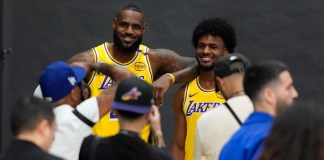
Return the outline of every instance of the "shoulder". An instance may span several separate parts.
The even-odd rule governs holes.
[[[174,100],[176,100],[181,98],[182,100],[184,95],[184,94],[186,90],[188,84],[184,84],[182,85],[176,90],[175,97],[176,97],[178,98]]]
[[[150,49],[148,52],[149,57],[152,59],[156,59],[161,61],[166,60],[170,59],[168,58],[182,57],[179,54],[174,51],[167,49]]]
[[[84,51],[76,54],[70,58],[68,59],[68,63],[72,63],[77,61],[82,62],[94,63],[95,60],[94,57],[92,49],[90,49],[85,51]]]
[[[98,102],[96,97],[91,97],[93,98],[90,98],[84,101],[80,104],[77,106],[77,110],[86,117],[93,121],[98,121],[99,119],[99,111]]]
[[[67,104],[63,104],[63,105],[58,106],[54,108],[54,110],[55,116],[64,115],[65,115],[67,111],[69,114],[73,110],[73,106],[72,108],[71,106]]]
[[[63,159],[50,154],[47,154],[47,159],[45,160],[63,160]]]
[[[79,104],[77,107],[77,109],[84,110],[86,110],[84,111],[91,109],[89,110],[93,110],[97,111],[94,109],[98,108],[98,102],[96,97],[92,97],[88,99],[87,99]]]
[[[224,104],[220,104],[220,105],[209,111],[201,115],[199,119],[198,118],[198,123],[199,123],[203,124],[207,122],[209,123],[212,118],[214,120],[217,119],[221,120],[223,116],[224,118],[225,110],[226,108]]]
[[[92,135],[90,135],[85,138],[83,140],[80,150],[79,154],[80,160],[84,159],[82,158],[86,159],[88,159],[84,157],[89,157],[89,153],[91,144],[93,140],[96,137]]]
[[[155,147],[150,146],[151,150],[151,154],[153,158],[154,156],[156,159],[157,160],[171,160],[173,159],[169,152],[167,150],[155,148]]]
[[[248,106],[252,105],[253,105],[253,104],[249,97],[247,96],[240,96],[232,98],[231,98],[227,100],[227,103],[231,105],[238,105],[245,106],[250,105]]]

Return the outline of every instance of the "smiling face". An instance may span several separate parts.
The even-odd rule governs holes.
[[[227,49],[224,42],[222,38],[218,36],[215,36],[215,37],[209,34],[208,34],[201,36],[198,40],[196,51],[196,59],[201,69],[206,70],[212,70],[213,68],[214,62],[216,62],[219,58],[228,53]]]
[[[130,10],[121,10],[117,16],[113,21],[112,25],[114,30],[114,43],[118,49],[122,52],[130,53],[136,51],[140,44],[142,40],[143,35],[145,31],[145,28],[144,17],[142,13]]]

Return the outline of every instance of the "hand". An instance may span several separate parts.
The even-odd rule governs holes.
[[[154,142],[153,146],[157,147],[158,148],[165,148],[165,144],[163,136],[163,133],[161,127],[161,123],[160,119],[161,119],[159,111],[157,106],[153,105],[152,108],[152,110],[149,116],[150,123],[152,136],[154,140]]]
[[[161,117],[157,106],[153,105],[152,108],[151,115],[150,113],[149,117],[151,128],[154,134],[162,134],[161,123]]]
[[[163,102],[163,96],[164,94],[168,89],[172,83],[172,79],[169,75],[165,74],[158,79],[152,84],[154,90],[153,92],[154,104],[159,107],[162,106]]]

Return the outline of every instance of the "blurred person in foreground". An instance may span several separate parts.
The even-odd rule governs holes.
[[[323,106],[319,105],[309,104],[298,104],[290,108],[286,111],[278,115],[275,121],[271,130],[270,134],[265,143],[263,152],[260,157],[260,160],[323,160],[324,158],[324,111]]]
[[[42,91],[45,100],[53,103],[54,105],[55,120],[58,128],[55,131],[55,139],[49,151],[51,153],[69,160],[77,160],[83,138],[91,134],[92,126],[103,116],[110,111],[110,106],[115,94],[115,90],[120,81],[133,75],[124,68],[118,66],[110,65],[103,63],[96,63],[92,64],[86,63],[76,62],[71,66],[64,62],[58,61],[47,66],[44,70],[39,80],[40,87]],[[115,81],[114,85],[104,90],[100,95],[90,98],[90,92],[89,88],[83,80],[88,72],[93,72],[93,71],[97,73],[111,76]]]
[[[146,82],[141,80],[136,77],[132,77],[121,82],[117,89],[115,98],[112,104],[112,109],[118,117],[120,122],[120,128],[119,133],[111,137],[101,138],[91,135],[84,139],[80,152],[80,160],[89,160],[93,159],[100,160],[110,159],[127,160],[137,160],[141,159],[160,160],[166,160],[173,159],[168,152],[164,149],[165,147],[162,130],[161,129],[160,114],[157,107],[153,105],[153,89],[151,85]],[[147,123],[150,123],[155,143],[153,148],[150,144],[146,144],[144,140],[140,136],[141,131]]]
[[[11,143],[8,149],[5,151],[0,159],[3,160],[19,160],[23,159],[38,160],[60,160],[62,159],[47,153],[54,139],[54,133],[56,128],[55,117],[52,105],[38,98],[34,97],[24,97],[17,100],[13,108],[11,116],[11,128],[15,138]]]
[[[244,81],[244,86],[245,92],[253,102],[255,110],[242,125],[240,129],[236,132],[224,146],[219,157],[220,160],[226,160],[230,159],[235,160],[245,160],[258,159],[263,147],[264,142],[269,133],[275,116],[283,110],[287,109],[292,105],[294,100],[298,95],[298,94],[293,84],[293,80],[287,67],[284,63],[277,61],[263,61],[248,68],[245,74]]]

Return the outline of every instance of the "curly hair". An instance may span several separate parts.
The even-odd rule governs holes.
[[[204,35],[209,34],[213,36],[218,36],[222,38],[224,42],[227,49],[228,49],[229,53],[233,53],[236,46],[236,37],[235,30],[234,26],[230,24],[226,21],[222,19],[218,18],[212,18],[210,19],[206,19],[202,21],[198,24],[194,30],[192,40],[192,46],[193,44],[194,48],[197,48],[199,38]]]

